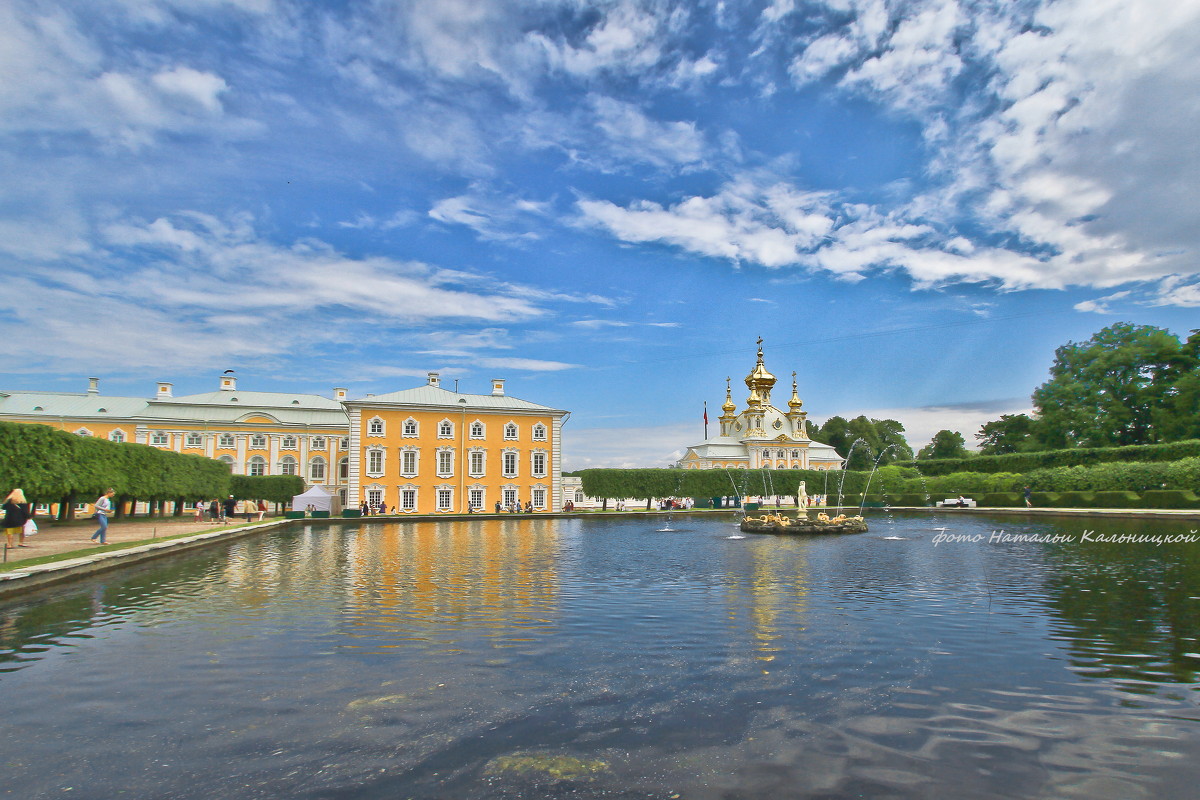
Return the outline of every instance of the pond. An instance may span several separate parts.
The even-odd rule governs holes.
[[[1191,798],[1200,759],[1200,543],[1101,542],[1107,536],[1189,533],[1196,522],[1020,518],[935,512],[906,515],[878,512],[868,534],[817,539],[740,535],[730,515],[600,518],[301,525],[0,605],[0,700],[5,788],[13,797],[332,798],[925,798]]]

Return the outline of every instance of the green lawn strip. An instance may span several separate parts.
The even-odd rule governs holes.
[[[9,572],[24,568],[95,555],[101,553],[124,550],[161,542],[171,541],[216,532],[233,530],[259,524],[258,522],[227,525],[204,530],[128,542],[115,543],[43,556],[35,557],[13,561],[0,565],[0,572]]]

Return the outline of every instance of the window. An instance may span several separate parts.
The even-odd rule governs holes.
[[[469,495],[468,500],[470,508],[474,510],[481,510],[484,506],[484,490],[480,488],[471,488],[469,491]]]
[[[449,488],[439,487],[436,494],[437,498],[437,511],[448,511],[452,510],[453,494],[453,490]]]
[[[453,429],[453,423],[448,420],[442,420],[438,425],[438,438],[453,438],[454,434]]]
[[[380,448],[375,448],[367,451],[367,475],[370,477],[378,477],[383,475],[384,471],[384,450]]]
[[[339,442],[339,449],[344,450],[348,450],[350,446],[349,441],[350,443],[349,437],[342,437]]]
[[[297,449],[297,440],[295,436],[289,436],[284,436],[281,441],[281,449]]]
[[[415,511],[417,503],[417,489],[410,487],[406,487],[401,490],[401,507],[403,511],[410,512]]]
[[[454,474],[453,470],[454,452],[452,449],[440,449],[437,454],[437,475],[440,477],[448,477]]]
[[[367,492],[367,502],[372,509],[377,508],[382,503],[383,493],[381,489],[369,489]]]
[[[410,417],[403,422],[402,435],[406,438],[416,438],[419,434],[419,427],[417,421]]]
[[[547,441],[547,427],[539,423],[534,426],[532,433],[532,438],[536,441]]]
[[[503,490],[503,505],[506,507],[510,507],[516,505],[518,501],[518,493],[516,487],[505,487]]]
[[[486,451],[481,449],[471,450],[469,461],[469,475],[472,477],[482,477],[485,473],[485,463]]]
[[[250,458],[248,464],[248,474],[252,476],[261,476],[266,474],[266,460],[260,456],[255,456]]]
[[[533,477],[546,477],[546,465],[547,461],[545,452],[538,451],[531,454],[531,468]]]
[[[126,438],[124,433],[120,430],[115,430],[109,433],[109,441],[120,443],[125,442]]]
[[[470,427],[470,439],[485,439],[485,425],[480,421],[474,421]]]
[[[536,487],[532,489],[531,497],[532,505],[538,509],[546,509],[546,489],[543,487]]]
[[[401,451],[401,474],[405,477],[415,477],[418,472],[418,451],[414,448],[409,448]]]
[[[226,455],[221,455],[217,460],[223,463],[232,468],[234,461],[233,457]]]
[[[298,475],[298,463],[295,458],[288,456],[284,456],[281,460],[279,466],[280,475]]]
[[[339,481],[348,481],[349,477],[349,458],[344,458],[339,461]]]
[[[309,473],[311,482],[319,482],[325,480],[327,463],[323,457],[315,457],[310,462]]]
[[[800,458],[800,454],[799,450],[793,450],[791,453],[791,458],[796,459]]]
[[[384,421],[379,417],[377,416],[369,420],[367,427],[367,432],[369,436],[383,436],[385,433]]]
[[[191,448],[199,448],[203,446],[203,438],[201,434],[193,433],[186,434],[185,442],[185,446]]]
[[[312,439],[311,445],[313,449],[319,450],[323,450],[327,448],[327,441],[325,437],[321,436],[317,436]]]
[[[513,450],[508,450],[503,452],[503,477],[516,477],[518,473],[518,452]]]
[[[504,432],[504,440],[516,440],[518,437],[518,426],[514,423],[510,422],[505,425]]]
[[[266,435],[256,434],[251,436],[249,446],[252,449],[265,449],[267,445]]]
[[[586,496],[582,490],[577,490],[574,495],[574,502],[578,503],[582,503],[586,502]]]
[[[225,449],[231,449],[235,447],[235,437],[231,434],[225,433],[227,434],[221,434],[218,441],[218,446]]]
[[[168,434],[161,432],[153,432],[150,437],[150,444],[156,446],[166,446],[168,443]]]

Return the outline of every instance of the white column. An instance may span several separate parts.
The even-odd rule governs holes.
[[[246,474],[246,462],[249,434],[236,436],[236,456],[235,463],[232,470],[233,474]]]
[[[281,436],[278,434],[269,434],[268,444],[269,448],[269,455],[268,474],[278,474],[280,455],[280,444]]]
[[[307,487],[309,485],[308,460],[308,449],[309,445],[308,436],[305,434],[297,436],[299,448],[300,471]]]
[[[349,474],[347,484],[347,506],[352,507],[357,507],[361,504],[360,489],[361,461],[361,409],[355,408],[348,411],[349,425],[349,449],[347,453],[349,460]]]

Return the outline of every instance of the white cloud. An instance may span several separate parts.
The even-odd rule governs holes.
[[[852,419],[861,415],[871,419],[894,419],[904,424],[906,440],[915,452],[929,443],[939,430],[952,430],[962,434],[968,448],[976,449],[978,445],[975,435],[985,423],[999,419],[1000,415],[1009,414],[1033,413],[1028,398],[971,404],[898,408],[855,409],[835,411],[828,415]]]
[[[478,359],[475,363],[480,366],[499,369],[510,369],[541,372],[555,372],[579,367],[579,365],[565,362],[524,358],[490,358],[486,357]]]
[[[439,222],[470,227],[484,240],[515,242],[540,239],[540,234],[528,228],[541,221],[548,214],[548,207],[545,203],[510,197],[502,196],[476,183],[467,194],[438,200],[429,211],[429,217]]]
[[[701,438],[696,423],[646,427],[606,428],[575,428],[569,424],[564,428],[563,443],[565,470],[571,471],[588,468],[602,468],[666,467],[676,462],[683,454],[687,446]]]

